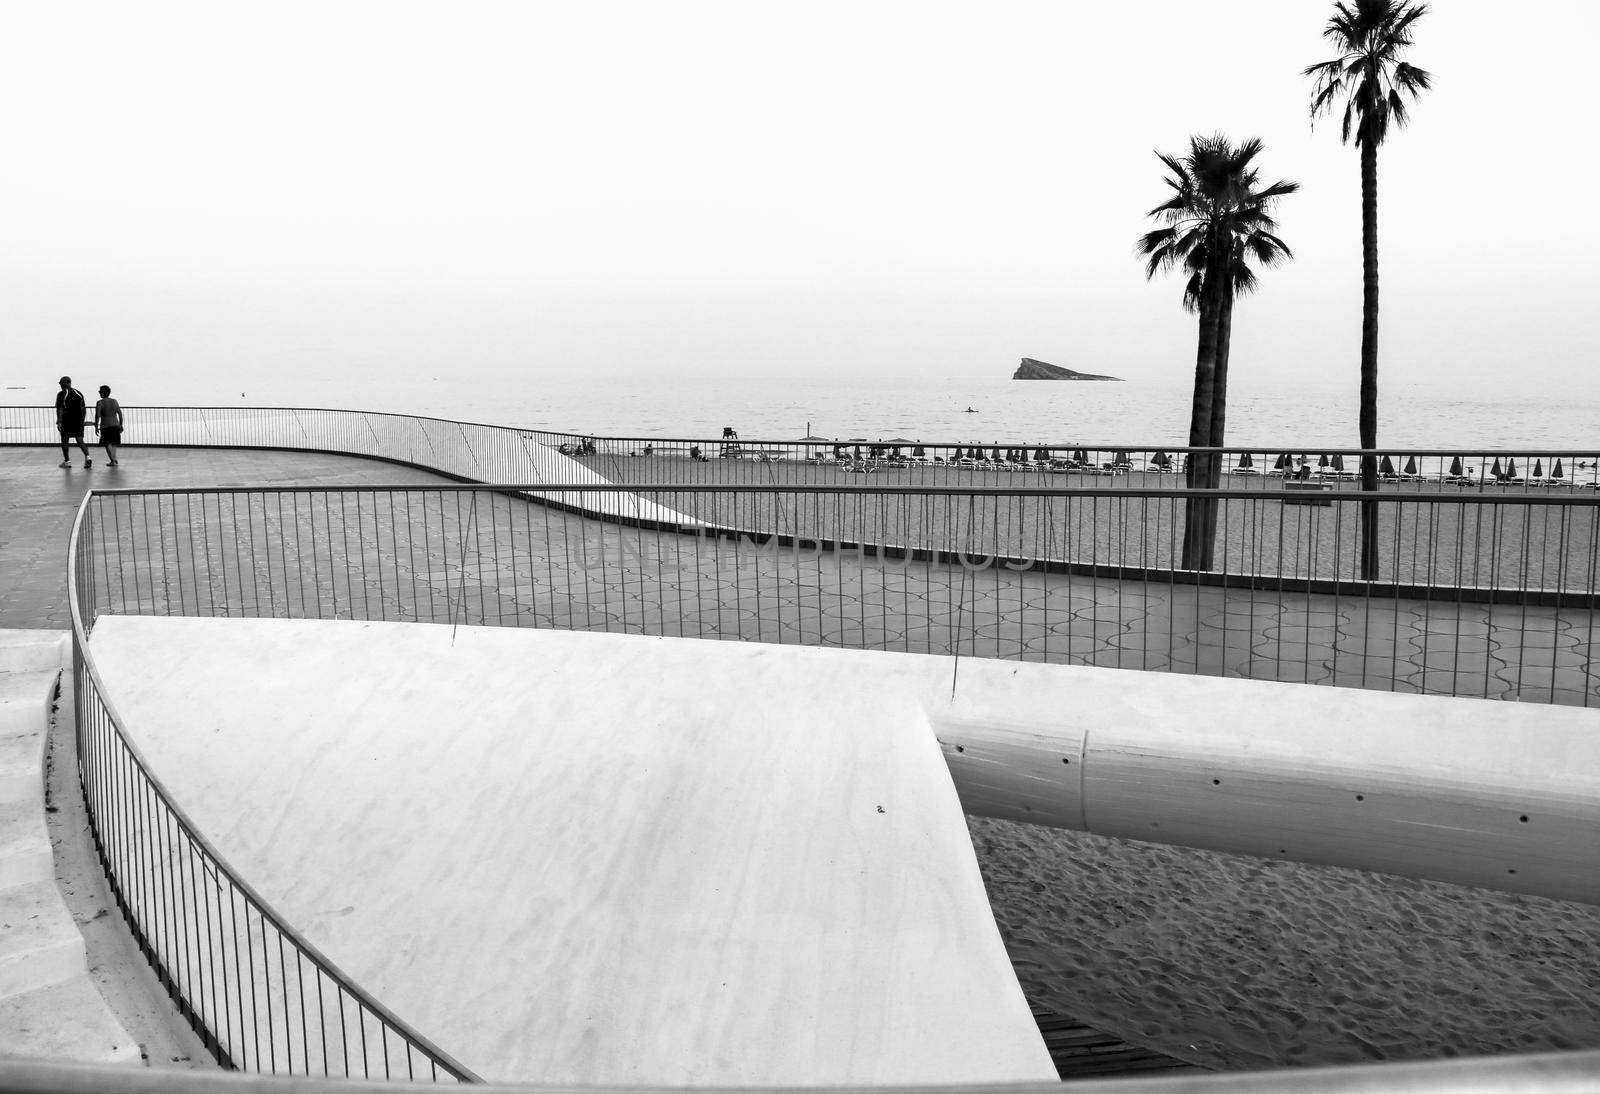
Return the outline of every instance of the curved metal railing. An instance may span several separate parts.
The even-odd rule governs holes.
[[[1245,488],[1284,477],[1352,490],[1357,483],[1363,449],[1292,445],[1204,448],[1144,444],[1006,440],[987,442],[896,438],[784,439],[594,436],[371,411],[307,408],[207,407],[125,407],[126,437],[131,444],[231,447],[280,447],[336,452],[408,463],[476,482],[579,482],[589,473],[610,481],[751,484],[782,481],[806,484],[851,483],[868,474],[897,485],[1005,486],[1031,474],[1053,485],[1144,488],[1182,485],[1184,460],[1193,453],[1217,453],[1218,485]],[[1397,491],[1436,488],[1500,492],[1600,490],[1600,449],[1548,446],[1512,448],[1391,448],[1370,451],[1382,486]],[[52,407],[0,407],[0,444],[54,444],[57,438]],[[558,472],[551,474],[553,456],[568,456]]]
[[[798,486],[572,486],[571,492],[633,492],[650,504],[696,518],[678,525],[592,519],[559,502],[563,487],[543,483],[535,505],[520,486],[299,487],[94,492],[99,609],[121,614],[376,620],[609,631],[1045,661],[1580,705],[1600,705],[1595,651],[1600,649],[1600,497],[1550,494],[1511,502],[1477,495],[1421,494],[1382,503],[1382,557],[1404,580],[1381,583],[1354,579],[1359,501],[1319,506],[1288,505],[1282,492]],[[1212,572],[1175,569],[1186,503],[1194,495],[1217,500],[1221,546]]]
[[[474,1074],[374,999],[289,924],[241,877],[173,800],[131,739],[97,669],[89,639],[96,619],[96,550],[92,498],[86,498],[73,525],[67,572],[73,637],[78,773],[93,842],[116,902],[136,941],[176,1005],[220,1063],[229,1068],[269,1074],[476,1082]]]

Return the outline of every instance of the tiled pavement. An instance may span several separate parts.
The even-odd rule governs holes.
[[[184,570],[201,581],[118,580],[110,610],[169,611],[154,591],[159,586],[177,611],[217,603],[232,611],[338,617],[358,615],[511,625],[571,627],[985,656],[1600,706],[1600,672],[1593,661],[1600,631],[1593,611],[1228,589],[868,559],[847,553],[782,550],[621,528],[500,497],[474,508],[450,493],[407,495],[401,508],[376,511],[370,492],[244,509],[210,496],[167,504],[154,521],[190,542],[205,541]],[[53,450],[0,448],[0,573],[0,627],[67,627],[65,556],[74,509],[87,487],[434,486],[447,481],[416,469],[358,458],[249,450],[129,449],[120,468],[58,469]]]

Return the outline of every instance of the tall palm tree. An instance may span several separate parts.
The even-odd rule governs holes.
[[[1142,236],[1136,248],[1146,259],[1146,278],[1176,267],[1186,272],[1183,307],[1199,316],[1195,380],[1189,439],[1190,447],[1221,446],[1224,442],[1228,353],[1234,300],[1241,293],[1252,291],[1258,282],[1250,260],[1268,267],[1293,254],[1278,236],[1269,210],[1278,198],[1298,190],[1298,184],[1281,181],[1261,189],[1253,162],[1264,146],[1255,138],[1234,147],[1224,136],[1191,137],[1189,154],[1182,159],[1157,153],[1171,174],[1163,181],[1174,193],[1148,214],[1165,225]],[[1217,508],[1212,499],[1188,500],[1182,566],[1189,569],[1211,569]],[[1189,461],[1185,483],[1192,487],[1216,488],[1220,481],[1220,462],[1211,454],[1195,454]]]
[[[1313,120],[1343,101],[1341,142],[1354,140],[1360,152],[1362,206],[1363,282],[1359,438],[1362,449],[1374,449],[1377,443],[1378,256],[1377,251],[1377,150],[1393,126],[1399,128],[1408,121],[1407,100],[1415,101],[1431,84],[1431,74],[1399,58],[1412,43],[1412,26],[1428,12],[1428,5],[1397,0],[1355,0],[1338,3],[1322,34],[1340,52],[1338,57],[1306,67],[1303,74],[1316,80],[1309,111]],[[1377,501],[1367,501],[1361,505],[1361,577],[1371,581],[1378,577]],[[1363,491],[1377,491],[1376,457],[1367,456],[1362,459],[1361,482]]]

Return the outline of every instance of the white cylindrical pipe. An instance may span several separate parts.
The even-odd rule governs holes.
[[[1600,904],[1600,711],[1364,691],[1331,687],[1052,666],[964,666],[960,689],[929,702],[930,715],[965,809],[972,813],[1140,840],[1405,875]]]

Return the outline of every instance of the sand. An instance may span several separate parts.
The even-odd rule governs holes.
[[[1029,1000],[1146,1047],[1215,1069],[1324,1065],[1600,1047],[1600,907],[1387,876],[1145,844],[971,817],[969,827],[1000,930]]]

